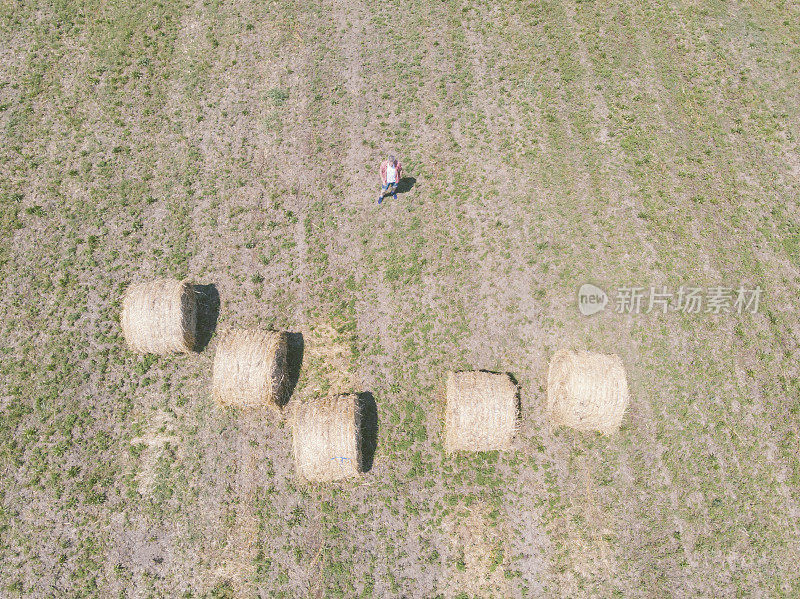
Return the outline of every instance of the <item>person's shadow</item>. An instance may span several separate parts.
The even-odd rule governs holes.
[[[410,191],[416,183],[416,179],[413,177],[402,177],[399,182],[396,189],[395,193],[401,194]]]
[[[369,472],[372,468],[374,456],[377,447],[378,425],[378,419],[377,406],[373,395],[369,392],[363,392],[358,395],[358,400],[360,404],[361,422],[361,449],[362,471]]]
[[[197,297],[197,315],[195,345],[194,350],[199,353],[203,351],[207,346],[216,329],[217,322],[220,308],[220,297],[216,285],[212,284],[206,285],[194,285],[193,287]]]

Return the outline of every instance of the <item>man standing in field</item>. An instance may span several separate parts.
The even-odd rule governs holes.
[[[377,204],[381,203],[386,193],[391,189],[393,199],[397,200],[397,189],[401,176],[402,165],[393,155],[389,155],[387,159],[380,164],[380,174],[382,185],[381,192]]]

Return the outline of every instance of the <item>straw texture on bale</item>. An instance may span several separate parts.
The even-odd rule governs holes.
[[[563,425],[584,431],[598,431],[606,435],[611,434],[618,430],[629,401],[627,382],[624,364],[618,356],[585,351],[558,350],[554,355],[549,366],[547,396],[547,406],[552,428]]]
[[[447,379],[446,390],[445,429],[445,448],[449,453],[457,450],[478,451],[503,450],[509,449],[516,431],[518,412],[517,387],[508,375],[477,371],[470,372],[450,372]]]
[[[250,330],[232,330],[223,333],[217,346],[213,365],[212,386],[212,394],[217,403],[225,406],[248,407],[265,406],[279,409],[284,404],[289,380],[287,368],[288,338],[286,332]]]
[[[165,354],[172,352],[190,352],[194,348],[197,323],[197,300],[193,287],[188,282],[169,279],[160,279],[151,282],[129,286],[124,295],[121,318],[121,326],[126,342],[132,350],[141,353]]]
[[[347,394],[318,399],[295,405],[291,418],[293,442],[293,451],[297,475],[306,481],[315,482],[331,481],[359,476],[362,471],[361,438],[361,417],[359,397],[354,394]]]

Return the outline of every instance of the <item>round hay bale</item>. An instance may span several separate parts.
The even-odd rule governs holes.
[[[132,350],[141,353],[166,354],[172,352],[191,352],[195,345],[197,322],[197,300],[193,287],[188,282],[169,279],[159,279],[151,282],[129,286],[124,296],[121,317],[121,325],[123,334],[127,343]]]
[[[316,399],[295,405],[291,419],[293,441],[292,442],[296,471],[299,477],[310,482],[332,481],[361,475],[362,469],[361,440],[361,415],[359,398],[355,393]]]
[[[212,395],[217,403],[224,406],[247,407],[266,406],[278,409],[285,403],[289,382],[287,357],[288,351],[288,337],[286,332],[250,330],[229,330],[222,334],[216,348],[212,379]]]
[[[558,350],[549,364],[547,395],[547,407],[552,428],[563,425],[584,431],[597,431],[607,435],[617,431],[620,425],[629,400],[625,369],[622,360],[616,355],[608,355],[585,351]]]
[[[517,386],[507,374],[501,374],[479,371],[470,372],[449,372],[446,386],[445,431],[444,447],[447,452],[459,450],[476,451],[509,450],[517,428],[518,406]]]

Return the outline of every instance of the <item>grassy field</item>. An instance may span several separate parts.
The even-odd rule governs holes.
[[[328,1],[0,0],[0,597],[800,597],[800,364],[800,3],[789,2],[521,2],[332,0]],[[120,299],[126,285],[158,276],[186,277],[219,291],[219,326],[271,326],[303,334],[303,365],[294,400],[336,391],[370,391],[378,404],[378,440],[372,468],[360,482],[309,488],[295,482],[287,423],[255,413],[218,410],[209,397],[213,343],[199,356],[141,357],[126,350],[118,326]],[[621,432],[610,438],[549,428],[544,408],[547,360],[561,347],[617,352],[627,364],[632,400]],[[442,390],[448,369],[479,368],[512,372],[522,387],[522,426],[512,452],[449,456],[442,450]],[[625,286],[759,286],[765,291],[757,314],[579,314],[575,291],[587,281],[607,290]],[[413,188],[377,206],[377,165],[389,150],[401,157]]]

